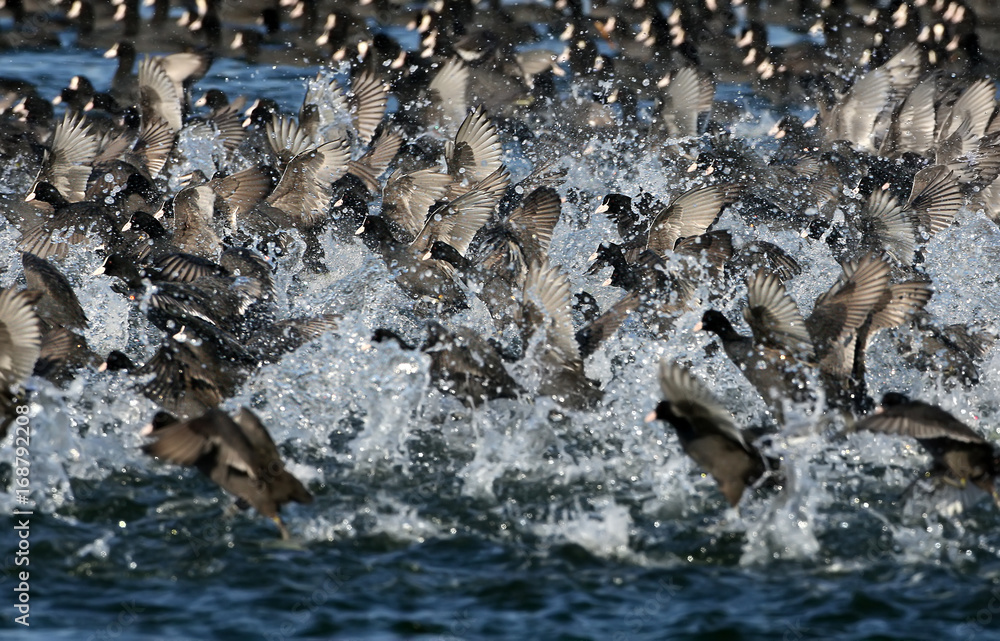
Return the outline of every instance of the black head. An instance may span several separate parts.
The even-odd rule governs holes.
[[[393,60],[397,58],[402,51],[402,48],[398,41],[383,32],[374,35],[372,41],[372,47],[381,60]]]
[[[66,198],[50,183],[43,181],[36,184],[31,192],[26,198],[26,200],[36,200],[47,203],[55,207],[60,207],[68,204]]]
[[[135,288],[142,288],[142,283],[143,275],[142,271],[134,262],[119,254],[109,254],[99,269],[94,275],[101,274],[121,279],[130,287]]]
[[[257,22],[264,27],[267,34],[272,35],[278,33],[281,29],[281,13],[276,6],[273,7],[266,7],[262,9]]]
[[[226,93],[218,89],[210,89],[197,101],[196,106],[204,106],[212,110],[222,109],[229,105],[229,101]]]
[[[731,322],[720,312],[713,309],[708,309],[703,315],[702,320],[700,325],[702,330],[712,332],[723,338],[734,336],[738,336]]]
[[[388,223],[384,217],[380,216],[368,216],[365,220],[364,224],[357,230],[356,234],[362,237],[362,240],[371,247],[372,243],[378,244],[380,242],[392,242],[395,240]]]
[[[124,113],[123,107],[108,93],[101,92],[94,94],[89,103],[88,110],[98,110],[107,112],[114,115],[120,115]]]
[[[260,49],[263,37],[259,32],[253,29],[239,29],[229,48],[236,50],[241,48],[249,54],[254,55],[258,53]]]
[[[607,207],[606,211],[613,212],[630,212],[632,209],[632,201],[630,197],[626,195],[618,193],[609,193],[604,198],[602,202],[602,207]],[[617,220],[617,217],[612,218]]]
[[[451,245],[441,241],[434,241],[430,250],[430,257],[437,260],[442,260],[460,269],[467,267],[468,261],[460,252]]]
[[[669,400],[662,400],[657,405],[653,414],[657,420],[664,421],[673,424],[682,418],[674,412],[672,404]]]
[[[395,340],[402,349],[410,350],[415,349],[395,331],[387,328],[378,328],[374,331],[371,341],[378,343],[382,343]]]
[[[273,116],[279,113],[280,109],[277,103],[270,99],[264,98],[260,98],[252,106],[248,115],[249,123],[258,128],[263,129],[266,125],[272,121]]]
[[[151,205],[159,201],[160,195],[159,191],[151,181],[141,174],[137,172],[133,172],[129,176],[124,187],[116,196],[116,200],[121,201],[132,195],[138,195],[143,198],[146,204]]]
[[[615,251],[619,255],[621,255],[620,245],[614,243],[602,242],[594,253],[594,263],[587,269],[586,274],[591,275],[595,274],[607,266],[612,264],[616,256]]]
[[[54,114],[53,105],[50,101],[35,95],[30,95],[25,97],[19,109],[24,115],[25,122],[29,124],[37,124],[49,121],[53,118]]]
[[[142,429],[141,434],[144,436],[150,436],[163,429],[174,424],[178,423],[178,419],[170,413],[163,411],[158,411],[147,425]]]
[[[71,80],[70,89],[89,95],[93,95],[96,91],[95,87],[88,77],[81,75],[76,75]]]
[[[134,63],[136,55],[136,50],[133,44],[128,40],[121,40],[105,53],[105,57],[112,58],[120,58],[120,66],[124,68],[128,64],[131,70],[131,63]]]
[[[612,264],[617,258],[623,258],[623,255],[621,245],[613,242],[602,242],[595,252],[598,259]]]
[[[831,221],[821,217],[819,217],[812,220],[808,225],[806,231],[806,235],[813,240],[820,240],[823,236],[831,227]]]
[[[910,402],[910,398],[904,394],[896,392],[889,392],[884,395],[881,402],[882,406],[889,407],[904,405]]]
[[[130,217],[130,223],[133,229],[143,232],[154,239],[166,238],[170,236],[170,232],[152,215],[144,211],[137,211]]]
[[[107,370],[113,371],[130,370],[134,368],[134,362],[125,354],[118,350],[111,350],[100,368],[101,372]]]

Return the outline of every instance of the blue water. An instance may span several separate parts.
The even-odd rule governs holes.
[[[139,452],[139,430],[156,409],[122,376],[87,372],[65,391],[40,382],[32,410],[32,480],[37,508],[31,522],[31,629],[14,624],[14,516],[0,519],[6,570],[0,583],[0,637],[14,639],[436,639],[945,640],[1000,639],[1000,515],[985,501],[956,516],[910,514],[900,496],[929,460],[911,443],[869,434],[836,437],[806,418],[794,418],[777,444],[792,478],[783,492],[751,495],[738,512],[727,508],[712,483],[684,456],[671,430],[642,420],[658,399],[655,370],[660,358],[689,357],[743,424],[761,424],[764,406],[721,354],[704,352],[710,337],[690,331],[701,311],[681,317],[675,337],[654,342],[633,319],[588,364],[588,373],[605,384],[605,404],[595,412],[556,414],[552,404],[497,401],[473,413],[429,387],[426,358],[368,341],[373,328],[388,325],[418,332],[409,301],[390,281],[383,265],[359,244],[343,244],[328,252],[330,272],[299,285],[288,270],[278,271],[280,298],[289,316],[333,310],[344,315],[340,330],[259,371],[226,407],[252,406],[269,427],[291,467],[317,497],[313,505],[286,510],[293,541],[280,543],[272,524],[251,514],[228,515],[229,497],[196,473],[149,460]],[[596,135],[559,159],[569,169],[563,217],[553,244],[554,259],[606,306],[618,293],[581,274],[594,247],[612,233],[609,222],[589,214],[609,190],[636,194],[640,186],[665,199],[679,188],[651,158],[626,159],[619,145]],[[1000,327],[1000,229],[978,212],[968,211],[929,244],[924,263],[940,291],[927,307],[942,323],[974,321]],[[904,390],[941,405],[996,440],[1000,392],[995,351],[986,356],[981,384],[968,391],[906,365],[884,336],[870,349],[870,391]],[[92,323],[86,337],[99,353],[135,340],[152,350],[157,340],[129,322],[129,305],[100,278],[89,278],[96,256],[74,255],[68,265]],[[267,96],[294,110],[316,69],[260,67],[219,59],[199,87]],[[4,74],[32,79],[50,97],[76,73],[87,73],[99,88],[107,85],[115,66],[97,52],[0,54]],[[814,300],[837,273],[828,252],[791,234],[747,227],[729,214],[719,224],[742,240],[755,235],[789,248],[807,269],[789,287],[799,301]],[[776,118],[752,103],[736,129],[758,140]],[[475,305],[454,321],[486,331],[491,325],[484,308]],[[9,485],[12,442],[0,446],[0,479]],[[18,232],[0,230],[0,248],[12,255]],[[0,495],[6,515],[16,507],[10,490]],[[727,87],[719,94],[741,97],[742,89]]]

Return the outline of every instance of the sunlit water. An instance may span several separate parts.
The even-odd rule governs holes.
[[[553,401],[495,401],[473,412],[430,386],[426,357],[369,341],[373,328],[390,326],[418,339],[422,325],[382,264],[361,243],[331,242],[326,255],[330,273],[297,281],[293,260],[278,267],[279,299],[285,317],[336,311],[344,316],[339,330],[258,371],[225,407],[251,406],[268,426],[294,472],[316,496],[314,505],[285,510],[295,543],[281,544],[271,523],[252,514],[225,515],[230,499],[198,473],[152,461],[139,452],[139,430],[156,409],[124,375],[85,372],[65,391],[35,379],[31,476],[37,506],[31,529],[31,631],[14,626],[13,519],[5,519],[2,625],[15,638],[250,638],[827,639],[1000,639],[1000,518],[987,500],[974,503],[960,516],[923,515],[907,507],[900,495],[929,461],[914,443],[865,433],[841,437],[794,410],[772,449],[783,455],[789,479],[782,492],[750,495],[736,512],[682,452],[671,429],[642,421],[658,399],[656,367],[662,357],[687,359],[746,426],[764,422],[764,404],[720,351],[705,352],[711,337],[691,331],[702,310],[681,317],[671,340],[656,340],[633,318],[588,361],[588,373],[604,384],[605,400],[595,412],[557,412]],[[562,219],[556,231],[552,259],[606,307],[621,293],[601,284],[606,275],[582,276],[590,252],[613,232],[610,222],[591,213],[606,192],[638,193],[640,185],[664,200],[683,189],[652,157],[627,158],[624,148],[596,134],[559,160],[568,170]],[[941,324],[973,321],[995,330],[1000,316],[1000,230],[980,212],[964,211],[955,226],[932,239],[924,259],[937,291],[928,308]],[[993,352],[985,357],[980,384],[968,390],[911,368],[897,354],[895,333],[877,339],[869,352],[871,394],[898,389],[938,403],[995,440],[1000,393]],[[126,344],[150,354],[160,339],[102,277],[89,277],[100,258],[76,251],[61,267],[71,276],[92,323],[85,336],[99,354]],[[755,237],[778,242],[806,268],[788,287],[804,308],[831,284],[839,270],[825,245],[785,232],[749,228],[732,212],[719,222],[740,242]],[[294,109],[315,69],[255,68],[219,59],[198,87],[269,96]],[[115,66],[95,53],[0,56],[7,73],[34,79],[47,97],[55,94],[74,73],[88,73],[98,87],[106,86]],[[742,135],[759,140],[775,118],[756,109],[735,125]],[[486,309],[476,301],[452,322],[491,332]],[[10,438],[1,446],[0,475],[8,486],[13,452]],[[19,234],[8,227],[0,231],[0,248],[11,257]],[[509,140],[507,163],[523,176],[525,163]],[[12,493],[0,494],[6,513],[16,507]],[[19,271],[12,268],[1,279],[8,287]],[[744,296],[737,285],[732,310]]]

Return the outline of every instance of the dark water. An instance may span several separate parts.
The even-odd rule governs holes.
[[[382,264],[357,243],[329,251],[331,272],[302,286],[280,271],[279,283],[289,315],[333,310],[345,315],[339,331],[260,371],[227,406],[251,405],[269,427],[295,472],[317,496],[314,505],[287,511],[294,542],[282,544],[267,520],[225,513],[230,500],[198,474],[148,460],[138,452],[138,430],[155,409],[121,377],[87,373],[66,391],[40,384],[32,411],[32,479],[38,504],[31,522],[31,629],[14,625],[14,517],[0,519],[7,571],[0,586],[1,638],[75,639],[250,638],[279,639],[841,639],[1000,639],[1000,515],[981,501],[956,517],[913,514],[899,497],[928,459],[911,444],[865,433],[833,440],[808,418],[794,415],[776,447],[785,454],[791,479],[783,493],[752,496],[737,514],[684,456],[672,432],[642,421],[659,396],[654,372],[661,357],[689,356],[744,424],[759,423],[764,406],[719,352],[706,353],[707,336],[690,332],[700,312],[681,317],[675,338],[653,342],[633,320],[587,366],[606,385],[606,402],[600,411],[555,417],[551,403],[496,402],[472,414],[453,399],[429,390],[425,358],[368,342],[372,328],[387,324],[415,329],[409,302],[389,281]],[[650,158],[617,162],[620,147],[597,136],[563,158],[576,199],[567,201],[553,247],[554,259],[606,306],[617,294],[582,273],[592,249],[611,233],[609,222],[588,217],[605,192],[636,193],[640,185],[662,197],[679,191]],[[925,263],[939,290],[928,308],[944,323],[974,320],[995,328],[1000,317],[1000,229],[978,212],[966,211],[928,246]],[[980,385],[968,392],[908,366],[881,337],[869,352],[872,394],[898,388],[939,403],[995,440],[1000,398],[996,353],[987,356]],[[198,87],[267,95],[294,109],[315,69],[256,68],[220,59]],[[33,78],[50,97],[76,73],[88,73],[98,87],[106,86],[115,66],[97,52],[0,55],[4,74]],[[92,323],[86,337],[99,353],[133,340],[155,346],[156,340],[128,327],[129,307],[101,277],[75,281]],[[758,236],[791,249],[807,270],[789,285],[798,301],[813,300],[837,274],[830,253],[787,232],[751,229],[729,214],[719,224],[741,239]],[[775,117],[751,105],[736,127],[749,139],[760,139]],[[456,321],[483,330],[491,325],[484,308],[474,306]],[[97,257],[71,257],[72,273],[89,274]],[[9,486],[13,448],[4,442],[0,475]],[[1,250],[13,255],[17,231],[0,231]],[[0,496],[6,514],[18,506],[9,490]],[[739,95],[740,87],[721,87],[720,95]]]

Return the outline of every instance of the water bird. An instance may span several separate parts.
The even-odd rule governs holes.
[[[223,239],[227,234],[236,234],[242,221],[257,207],[261,204],[273,188],[273,175],[267,167],[255,165],[241,171],[226,175],[218,175],[209,180],[199,172],[194,173],[189,184],[178,192],[163,206],[162,215],[171,228],[173,244],[183,251],[207,258],[215,258],[219,253]]]
[[[757,271],[748,278],[748,303],[743,316],[753,332],[752,338],[740,335],[724,315],[712,309],[705,312],[700,328],[718,335],[726,352],[774,411],[778,411],[784,399],[804,402],[814,397],[809,388],[809,378],[821,374],[830,401],[855,405],[864,399],[863,380],[855,380],[851,377],[864,371],[855,364],[867,345],[867,337],[863,337],[859,354],[858,334],[876,308],[890,290],[890,265],[871,255],[856,263],[844,263],[842,276],[817,299],[809,316],[804,319],[777,274]],[[912,296],[908,294],[898,303],[917,310],[930,296]],[[901,311],[896,321],[902,322],[909,316]]]
[[[21,253],[22,263],[28,291],[36,293],[38,298],[34,308],[41,320],[50,328],[60,327],[72,329],[85,329],[89,323],[86,315],[72,286],[66,277],[53,265],[48,261],[29,253]]]
[[[57,188],[46,182],[38,182],[29,196],[30,200],[47,203],[54,209],[53,214],[33,227],[23,230],[23,235],[18,244],[18,250],[43,258],[56,257],[63,258],[69,254],[70,247],[90,242],[106,251],[113,251],[123,240],[120,229],[125,222],[117,220],[115,207],[92,201],[69,202]]]
[[[917,400],[913,400],[901,393],[891,392],[883,396],[880,408],[857,423],[857,429],[913,438],[932,456],[933,466],[924,476],[938,479],[947,484],[963,488],[970,482],[991,496],[995,504],[1000,508],[1000,494],[996,487],[996,478],[1000,471],[1000,459],[992,443],[940,407]]]
[[[124,371],[132,377],[141,378],[152,377],[136,387],[139,391],[166,411],[183,419],[192,418],[220,405],[224,400],[236,394],[251,370],[258,362],[236,338],[225,332],[201,327],[197,332],[185,326],[174,334],[163,337],[161,345],[153,356],[142,365],[136,365],[126,354],[114,349],[99,367],[99,371]]]
[[[516,399],[525,391],[506,370],[503,356],[496,345],[486,340],[477,332],[467,327],[447,328],[434,320],[427,323],[427,338],[419,349],[430,357],[430,375],[433,382],[442,392],[454,395],[469,407],[477,407],[489,400],[501,398]],[[416,349],[395,332],[385,328],[378,328],[371,339],[379,344],[393,339],[403,349],[411,350]]]
[[[509,182],[509,174],[501,167],[469,190],[447,203],[441,205],[428,215],[427,220],[411,242],[403,242],[395,237],[388,221],[382,216],[368,216],[363,226],[356,232],[370,248],[378,254],[392,271],[395,280],[405,292],[416,298],[426,298],[446,309],[454,309],[466,305],[465,293],[455,280],[455,268],[449,263],[432,257],[431,250],[435,242],[446,243],[462,256],[466,254],[475,234],[489,219]]]
[[[744,432],[738,428],[730,412],[723,407],[707,388],[687,370],[673,362],[663,360],[660,365],[659,380],[663,398],[646,418],[647,422],[657,419],[668,423],[675,429],[684,452],[713,478],[729,504],[734,508],[738,505],[747,487],[752,487],[764,476],[768,469],[763,456],[746,438]]]
[[[527,357],[532,360],[538,381],[537,394],[550,397],[566,407],[575,408],[593,407],[604,396],[598,382],[588,377],[584,369],[584,357],[573,327],[570,283],[564,272],[547,261],[529,265],[521,299],[522,311],[522,344],[527,347]]]
[[[0,439],[6,438],[7,430],[16,417],[15,409],[23,398],[18,389],[32,372],[41,350],[41,332],[39,319],[33,308],[37,294],[9,289],[0,289]]]
[[[288,472],[272,438],[257,416],[244,407],[232,417],[217,408],[185,421],[176,421],[160,412],[141,432],[152,440],[141,447],[146,454],[174,464],[195,467],[217,484],[238,499],[237,505],[253,507],[257,512],[271,519],[279,528],[282,539],[290,539],[290,533],[278,514],[282,506],[290,501],[308,505],[314,498],[295,476]]]

